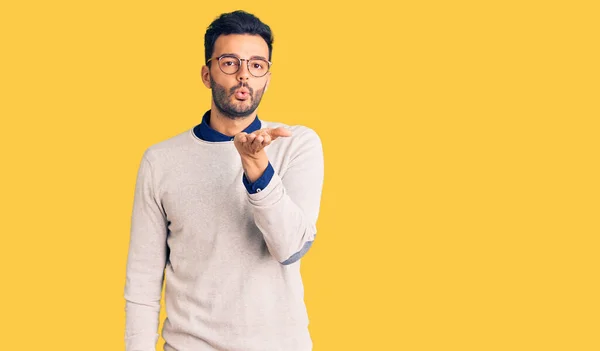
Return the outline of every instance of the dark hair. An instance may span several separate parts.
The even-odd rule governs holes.
[[[220,35],[239,34],[259,35],[264,39],[268,46],[269,52],[269,62],[271,59],[272,53],[273,35],[269,26],[260,21],[261,20],[254,15],[241,10],[222,14],[211,23],[207,29],[204,40],[205,52],[205,62],[209,60],[213,54],[215,42]]]

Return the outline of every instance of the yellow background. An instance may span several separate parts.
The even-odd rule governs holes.
[[[203,37],[206,27],[220,13],[241,8],[256,14],[272,28],[275,35],[272,84],[259,109],[259,118],[315,128],[323,140],[326,170],[317,241],[302,263],[314,350],[600,350],[598,132],[599,105],[598,8],[593,1],[412,1],[408,2],[366,1],[239,2],[153,1],[16,1],[0,4],[1,51],[2,247],[2,350],[123,350],[124,316],[123,290],[135,175],[144,149],[196,125],[210,103],[210,91],[202,85],[199,75],[204,56]]]

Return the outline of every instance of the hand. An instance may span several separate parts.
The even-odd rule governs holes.
[[[288,137],[292,135],[291,131],[283,127],[279,127],[277,128],[267,128],[261,129],[249,134],[244,132],[235,135],[234,140],[234,144],[239,153],[242,158],[246,157],[251,158],[258,158],[260,153],[264,148],[275,140],[280,137]]]

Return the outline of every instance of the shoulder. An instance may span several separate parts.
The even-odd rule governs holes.
[[[190,129],[163,140],[155,143],[148,146],[144,152],[143,157],[147,159],[152,164],[162,161],[175,158],[189,150],[192,144],[191,141]]]

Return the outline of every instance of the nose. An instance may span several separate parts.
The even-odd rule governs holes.
[[[243,60],[237,73],[237,78],[240,82],[244,83],[247,82],[250,76],[248,69],[247,61]]]

